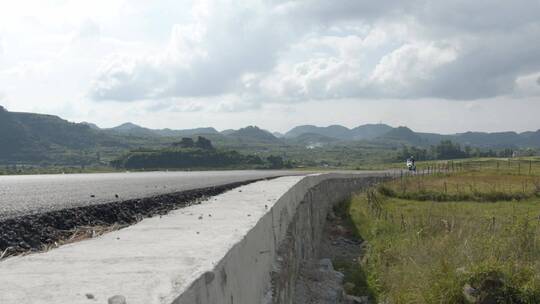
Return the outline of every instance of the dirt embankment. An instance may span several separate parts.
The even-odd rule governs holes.
[[[363,286],[357,286],[350,281],[360,274],[359,261],[364,255],[366,243],[355,234],[354,228],[347,217],[346,212],[347,205],[342,203],[328,214],[321,240],[321,245],[318,260],[309,261],[302,264],[299,271],[299,278],[296,285],[296,303],[323,304],[331,303],[350,304],[365,304],[374,303],[370,299],[370,292]]]

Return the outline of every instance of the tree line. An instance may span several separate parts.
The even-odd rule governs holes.
[[[146,149],[140,149],[134,150],[112,161],[111,165],[116,168],[135,169],[177,169],[200,168],[261,168],[274,169],[291,168],[293,164],[279,156],[269,156],[265,158],[255,155],[248,155],[242,154],[234,150],[228,150],[218,149],[213,146],[210,140],[203,137],[199,136],[196,142],[190,138],[184,138],[179,142],[175,143],[170,147],[158,150]]]
[[[403,146],[397,155],[397,160],[403,160],[413,156],[417,160],[434,160],[457,159],[462,158],[485,157],[512,157],[516,151],[513,149],[508,148],[499,150],[474,148],[469,146],[462,147],[459,143],[455,143],[450,140],[443,140],[438,144],[427,148],[423,148],[411,146]],[[534,151],[525,151],[525,154],[534,154]]]

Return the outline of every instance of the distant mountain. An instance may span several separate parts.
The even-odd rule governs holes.
[[[221,134],[226,135],[230,135],[236,132],[236,130],[232,129],[226,129],[228,130],[224,130],[220,132]]]
[[[412,145],[425,146],[434,145],[439,143],[443,140],[450,140],[463,146],[469,146],[474,147],[495,149],[506,148],[540,148],[540,131],[519,133],[513,132],[497,132],[493,133],[479,132],[470,132],[446,135],[431,133],[421,133],[415,132],[408,128],[404,127],[399,127],[388,132],[376,139],[379,141],[387,141],[391,140]]]
[[[533,142],[515,132],[499,132],[495,133],[473,132],[465,132],[467,133],[456,134],[454,140],[464,145],[476,146],[483,147],[502,148],[507,147],[516,147],[526,143],[532,144]]]
[[[272,135],[273,135],[277,138],[281,138],[284,137],[284,134],[283,134],[279,132],[273,132]]]
[[[252,126],[236,130],[227,130],[220,132],[211,127],[183,130],[161,129],[150,129],[129,122],[113,128],[103,129],[92,123],[74,123],[52,115],[10,112],[0,106],[0,164],[24,163],[29,164],[72,164],[85,165],[91,163],[104,162],[130,149],[167,147],[185,137],[193,137],[201,135],[209,139],[217,147],[233,148],[239,151],[245,150],[258,151],[263,148],[270,150],[274,147],[290,146],[319,147],[332,144],[349,145],[354,141],[363,141],[354,145],[374,144],[378,145],[382,144],[386,147],[395,147],[403,144],[427,147],[437,144],[442,140],[450,140],[461,145],[488,149],[511,148],[540,148],[540,130],[520,133],[512,132],[498,132],[494,133],[472,132],[445,135],[441,134],[416,132],[406,127],[393,128],[383,124],[364,125],[351,129],[338,125],[323,127],[308,125],[295,127],[280,138],[268,131]]]
[[[228,135],[228,136],[246,140],[252,140],[266,142],[277,142],[280,140],[277,138],[268,131],[259,128],[255,126],[249,126],[238,130]]]
[[[130,122],[105,130],[119,134],[132,136],[145,137],[157,137],[155,136],[164,137],[187,137],[196,135],[213,134],[218,134],[219,132],[215,129],[210,127],[180,130],[164,129],[151,129],[140,126]]]
[[[81,122],[80,124],[86,125],[92,129],[95,130],[100,130],[99,126],[96,125],[96,124],[88,122]]]
[[[385,124],[367,124],[351,129],[338,125],[334,125],[327,127],[319,127],[311,125],[305,125],[296,127],[287,132],[284,137],[288,139],[293,139],[298,138],[303,134],[316,134],[338,140],[354,141],[361,140],[373,140],[379,142],[424,146],[428,146],[437,144],[444,140],[451,140],[464,146],[468,146],[486,148],[521,148],[528,147],[535,148],[540,147],[540,131],[519,133],[513,132],[497,132],[493,133],[477,132],[470,132],[446,135],[433,133],[429,133],[415,132],[409,128],[403,127],[394,128]],[[300,139],[298,143],[304,143],[306,139]]]
[[[185,136],[186,137],[198,135],[216,134],[220,133],[215,129],[211,127],[205,127],[203,128],[186,129],[178,130],[164,129],[154,130],[157,134],[161,136],[176,137],[181,137]]]
[[[530,143],[535,143],[534,147],[540,147],[540,130],[538,130],[534,132],[525,132],[520,134],[521,137],[523,141]]]
[[[340,125],[333,125],[326,127],[319,127],[311,125],[305,125],[296,127],[287,132],[284,137],[289,138],[294,138],[306,133],[311,134],[317,134],[343,140],[367,140],[376,138],[392,130],[392,127],[384,124],[366,124],[350,129]]]
[[[416,145],[420,145],[425,142],[422,137],[410,129],[406,127],[400,126],[401,127],[394,128],[387,132],[376,138],[379,140],[387,141],[389,140],[412,144]]]
[[[351,131],[352,139],[357,140],[368,140],[376,138],[394,129],[390,126],[385,124],[365,124],[367,125],[362,125],[352,129]]]
[[[130,136],[146,137],[157,136],[157,133],[153,130],[146,128],[140,126],[130,122],[128,122],[109,129],[105,129],[105,131],[110,131],[118,134]]]
[[[28,113],[10,112],[4,110],[0,110],[0,162],[32,162],[48,160],[50,156],[54,154],[63,153],[68,150],[90,150],[100,146],[108,146],[115,140],[93,129],[87,124],[69,122],[56,116],[50,115]]]
[[[325,136],[320,134],[312,133],[304,133],[296,137],[288,139],[290,142],[303,144],[304,145],[311,145],[326,144],[334,142],[339,141],[339,139],[332,137]]]
[[[324,136],[336,138],[346,140],[352,138],[351,130],[343,126],[339,125],[333,125],[326,127],[319,127],[311,125],[304,125],[302,126],[298,126],[292,129],[285,134],[284,138],[293,138],[305,133],[319,134]]]

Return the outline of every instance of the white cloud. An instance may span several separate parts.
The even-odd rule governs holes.
[[[377,65],[370,76],[370,84],[377,95],[383,96],[400,97],[417,97],[420,95],[425,95],[419,97],[424,97],[429,94],[429,88],[432,79],[436,77],[436,70],[443,65],[451,64],[458,56],[457,50],[451,46],[439,45],[432,43],[416,43],[412,44],[406,44],[384,56]]]
[[[370,99],[389,104],[389,99],[404,103],[419,99],[449,100],[464,110],[466,101],[481,100],[485,104],[501,102],[501,98],[517,103],[539,97],[540,43],[540,2],[533,0],[426,1],[422,0],[403,1],[393,0],[373,1],[353,0],[331,1],[258,0],[250,1],[218,0],[177,0],[151,1],[103,0],[84,2],[68,0],[51,2],[22,0],[4,5],[0,11],[0,89],[9,96],[10,108],[28,111],[50,111],[77,117],[76,111],[90,115],[92,107],[106,117],[106,107],[131,108],[124,114],[137,115],[143,120],[144,114],[189,113],[198,120],[203,113],[263,112],[271,106],[285,111],[286,107],[300,107],[303,102],[319,102],[331,110],[338,100],[367,104]]]
[[[231,94],[250,100],[264,100],[276,102],[302,101],[330,98],[409,98],[428,97],[458,99],[473,99],[511,94],[516,77],[531,68],[540,68],[540,60],[528,55],[526,60],[522,59],[524,53],[531,54],[540,49],[540,43],[534,39],[540,32],[540,23],[524,6],[537,6],[532,2],[523,1],[523,5],[512,15],[524,14],[520,21],[509,22],[507,26],[497,25],[497,18],[505,18],[508,6],[503,2],[477,4],[462,1],[440,4],[413,1],[407,4],[397,1],[368,2],[347,0],[338,3],[319,0],[308,2],[284,1],[253,1],[248,4],[224,0],[205,0],[194,6],[189,22],[175,25],[168,45],[159,52],[135,58],[115,57],[101,68],[90,92],[93,99],[127,101],[149,99],[204,97]],[[526,42],[528,46],[519,50],[515,46]],[[483,6],[488,13],[477,17]],[[502,60],[505,66],[497,69]],[[453,10],[463,15],[454,16]]]
[[[160,52],[134,58],[115,58],[102,68],[91,90],[91,96],[97,100],[128,100],[176,97],[211,96],[228,93],[234,90],[239,83],[240,78],[246,73],[265,71],[274,65],[277,53],[286,37],[283,32],[278,32],[271,15],[265,14],[266,8],[261,2],[251,6],[235,1],[224,0],[222,1],[200,1],[193,10],[191,23],[174,25],[168,45]]]
[[[515,85],[515,89],[516,95],[520,97],[527,96],[535,96],[540,97],[540,72],[521,76],[516,79]]]

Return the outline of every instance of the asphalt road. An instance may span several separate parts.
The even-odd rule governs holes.
[[[48,175],[6,176],[0,176],[0,220],[22,215],[39,213],[67,208],[147,197],[155,195],[214,186],[243,181],[286,175],[298,175],[300,172],[288,171],[202,171],[200,172],[149,172],[127,173],[82,174]]]

